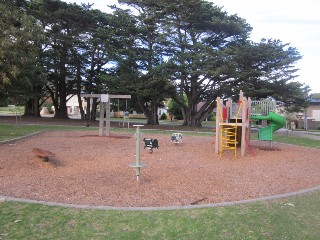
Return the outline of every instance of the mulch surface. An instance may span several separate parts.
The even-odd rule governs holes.
[[[141,161],[147,165],[141,169],[140,181],[136,180],[135,169],[128,165],[136,161],[136,144],[133,133],[112,133],[112,137],[98,137],[96,131],[64,131],[44,132],[29,138],[22,139],[11,143],[0,145],[0,195],[37,200],[66,203],[125,207],[178,206],[192,205],[241,200],[291,192],[313,187],[320,185],[320,150],[283,144],[275,145],[282,151],[271,151],[259,150],[260,147],[266,147],[268,143],[257,141],[252,141],[251,148],[245,156],[234,159],[232,151],[225,151],[221,158],[214,154],[213,138],[209,136],[183,136],[183,144],[173,144],[170,140],[170,135],[143,133],[142,137],[158,139],[160,147],[151,154],[149,150],[143,149],[143,142],[141,139]],[[40,161],[32,152],[32,148],[39,148],[52,152],[55,156],[50,157],[48,162]]]

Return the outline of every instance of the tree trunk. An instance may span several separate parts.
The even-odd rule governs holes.
[[[66,96],[65,92],[64,94],[61,93],[59,100],[60,100],[59,102],[58,109],[55,109],[55,113],[54,118],[64,119],[68,119],[69,118],[68,115],[66,103],[67,103]]]
[[[151,102],[150,106],[149,106],[143,103],[141,99],[138,96],[138,101],[139,105],[147,119],[147,125],[159,125],[159,122],[157,112],[157,104]],[[150,110],[149,108],[150,107]]]
[[[79,106],[80,116],[81,114],[81,120],[85,120],[85,113],[83,107],[81,96],[80,97],[81,91],[81,83],[82,85],[81,78],[81,68],[80,61],[77,61],[76,64],[76,84],[77,98]]]
[[[39,99],[28,99],[26,103],[25,104],[24,116],[28,116],[41,117],[40,114],[40,112]]]
[[[55,110],[55,113],[54,118],[64,119],[68,119],[67,105],[67,93],[65,76],[66,76],[65,72],[65,68],[63,66],[63,74],[61,74],[59,81],[59,97],[59,102],[58,109]]]
[[[80,114],[81,116],[81,120],[85,120],[85,115],[82,103],[82,100],[80,94],[81,93],[77,93],[77,97],[78,101]]]
[[[97,98],[93,98],[92,106],[91,110],[91,114],[89,115],[91,115],[90,120],[95,121],[96,119],[97,104],[98,104]]]
[[[157,104],[155,104],[152,100],[151,104],[150,115],[150,119],[147,120],[149,120],[147,124],[150,125],[159,125],[159,121],[157,112],[158,108],[157,109]]]

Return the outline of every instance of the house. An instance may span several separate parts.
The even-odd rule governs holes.
[[[77,95],[75,95],[70,98],[69,97],[71,96],[68,96],[69,100],[68,100],[66,105],[67,105],[68,116],[69,115],[76,115],[76,116],[80,114],[79,104]],[[86,103],[83,99],[81,103],[86,105]]]
[[[310,98],[306,99],[309,101],[309,106],[307,107],[303,113],[299,114],[300,118],[300,119],[298,122],[298,128],[311,129],[320,129],[320,99]]]
[[[313,119],[315,121],[320,121],[320,99],[308,98],[307,100],[309,101],[309,105],[306,110],[306,116],[309,118]]]
[[[168,115],[168,112],[167,107],[160,107],[162,108],[158,108],[158,117],[161,118],[161,115],[164,114]]]

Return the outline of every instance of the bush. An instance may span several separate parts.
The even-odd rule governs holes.
[[[160,120],[166,120],[167,119],[167,115],[164,113],[163,113],[160,118]]]
[[[168,103],[168,110],[174,117],[174,119],[178,120],[182,120],[183,118],[183,117],[182,113],[181,108],[177,102],[176,102],[172,99],[170,99]]]
[[[207,120],[211,121],[215,121],[216,117],[215,114],[212,113],[207,116]]]
[[[43,105],[43,107],[47,107],[48,111],[49,114],[53,114],[54,112],[52,109],[53,103],[51,102],[45,102]]]

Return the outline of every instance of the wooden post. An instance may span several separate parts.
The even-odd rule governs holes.
[[[99,128],[99,136],[110,136],[110,99],[108,94],[101,94],[100,99],[100,107],[102,115],[101,117],[100,115]]]
[[[216,128],[215,145],[215,154],[217,155],[219,154],[220,144],[220,127],[221,117],[221,113],[218,111],[221,111],[221,101],[219,96],[216,101]]]
[[[100,111],[99,128],[99,136],[107,136],[106,133],[106,126],[105,121],[106,107],[107,103],[105,102],[100,102]]]
[[[110,101],[108,101],[106,105],[106,136],[110,136]]]
[[[79,96],[83,97],[92,98],[100,98],[100,111],[99,130],[99,136],[110,136],[110,99],[114,98],[123,99],[131,99],[131,95],[119,95],[99,94],[82,94]]]
[[[244,94],[242,90],[240,90],[239,99],[239,101],[243,101],[242,100],[244,96]]]
[[[248,104],[247,102],[248,106],[247,105],[248,109],[248,118],[247,123],[248,121],[247,136],[248,146],[250,146],[251,142],[251,122],[250,118],[251,112],[251,98],[248,98]]]
[[[246,130],[247,116],[246,112],[247,108],[247,100],[244,96],[242,99],[242,122],[241,127],[242,125],[241,138],[241,156],[244,156],[246,152]]]
[[[233,110],[232,106],[233,102],[231,98],[228,98],[227,103],[226,101],[227,114],[227,118],[226,122],[230,122],[230,118],[234,116],[233,111]]]

